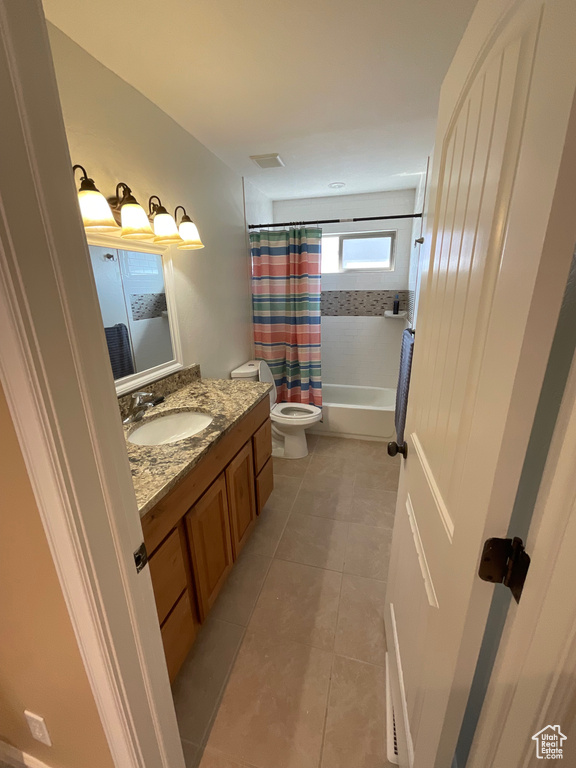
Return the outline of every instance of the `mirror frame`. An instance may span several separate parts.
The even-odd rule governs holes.
[[[100,246],[112,248],[119,250],[140,252],[156,254],[162,257],[165,290],[169,317],[171,339],[174,356],[172,360],[141,372],[115,380],[116,392],[118,396],[129,393],[141,388],[150,383],[171,374],[184,368],[180,330],[175,295],[173,263],[170,246],[163,246],[148,242],[123,240],[118,237],[86,233],[88,245]]]

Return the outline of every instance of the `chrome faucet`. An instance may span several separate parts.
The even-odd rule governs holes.
[[[132,394],[129,410],[127,418],[122,421],[124,425],[130,424],[141,420],[144,414],[147,410],[164,401],[164,397],[158,397],[151,393],[139,391]]]

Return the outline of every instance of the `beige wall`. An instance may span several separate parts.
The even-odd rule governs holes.
[[[113,764],[68,614],[4,395],[0,386],[0,740],[43,761],[54,768],[107,768]],[[32,739],[23,715],[26,708],[44,717],[54,746],[48,747]]]
[[[246,243],[242,178],[148,99],[100,63],[55,27],[48,24],[49,34],[72,162],[84,165],[104,195],[112,195],[118,182],[128,182],[139,202],[146,207],[151,194],[158,194],[171,214],[181,203],[198,225],[205,247],[198,251],[179,251],[173,246],[177,306],[180,320],[185,364],[200,363],[204,376],[227,377],[232,369],[252,356],[250,265]],[[159,66],[168,67],[169,58],[151,48],[150,55],[158,57]],[[194,99],[194,93],[182,97]]]

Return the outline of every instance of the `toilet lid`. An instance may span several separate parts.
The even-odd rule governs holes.
[[[261,360],[259,363],[259,381],[266,383],[271,383],[273,386],[270,392],[270,409],[272,410],[276,403],[277,397],[277,391],[274,379],[271,371],[266,361]]]

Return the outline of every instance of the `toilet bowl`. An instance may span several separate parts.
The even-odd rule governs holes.
[[[276,403],[277,392],[273,377],[269,367],[265,361],[252,360],[230,372],[233,379],[257,380],[273,384],[270,393],[270,414],[272,425],[272,434],[273,456],[291,459],[303,458],[308,455],[307,441],[305,432],[306,428],[319,421],[323,415],[321,409],[313,405],[296,403]]]

